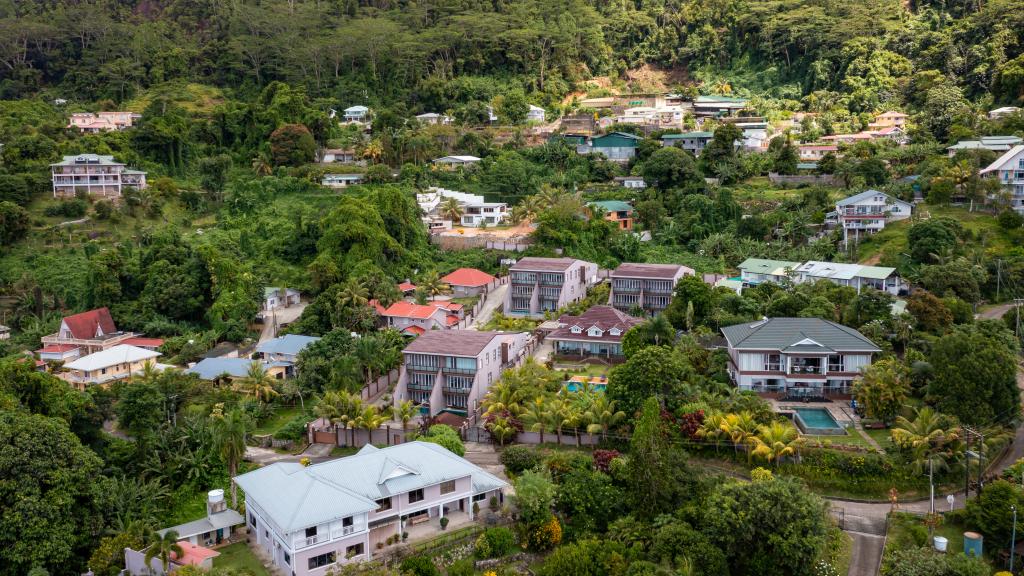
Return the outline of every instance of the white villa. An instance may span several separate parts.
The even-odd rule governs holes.
[[[863,235],[872,234],[885,228],[888,222],[905,219],[911,216],[914,205],[876,190],[867,191],[851,196],[837,202],[835,214],[836,222],[843,228],[844,236],[843,243],[847,244],[852,236],[856,241]]]
[[[461,226],[474,227],[484,225],[491,226],[503,224],[509,215],[509,210],[506,203],[498,202],[487,202],[483,196],[455,191],[437,187],[433,187],[423,194],[417,194],[417,202],[425,215],[424,220],[428,222],[436,221],[444,216],[438,213],[441,206],[447,198],[455,199],[459,204],[463,212],[459,223]]]
[[[1017,212],[1024,212],[1024,145],[1019,143],[979,173],[984,177],[996,178],[1011,195],[1011,205]]]
[[[830,393],[849,393],[854,379],[861,374],[861,370],[872,363],[872,355],[881,351],[873,342],[854,329],[818,318],[766,318],[760,321],[721,328],[728,345],[729,364],[727,369],[734,383],[742,390],[752,390],[762,392],[788,392],[795,389],[826,395]]]
[[[388,539],[407,531],[412,539],[441,532],[440,519],[446,517],[453,527],[474,522],[473,504],[485,508],[491,496],[501,500],[507,483],[434,443],[415,441],[380,449],[368,444],[355,455],[304,467],[298,463],[275,463],[234,478],[234,482],[245,492],[246,518],[251,540],[269,556],[276,571],[297,576],[322,576],[333,566],[370,560],[376,557]]]
[[[64,156],[62,162],[51,164],[53,192],[54,198],[74,198],[79,191],[94,197],[114,199],[120,198],[125,187],[133,187],[139,189],[146,189],[147,185],[145,172],[128,169],[125,164],[115,161],[113,157],[94,154],[82,154],[75,156]]]

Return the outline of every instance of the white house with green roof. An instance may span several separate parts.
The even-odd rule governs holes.
[[[873,342],[855,330],[837,323],[817,318],[767,318],[760,321],[735,325],[722,328],[728,347],[729,363],[727,368],[732,380],[740,389],[762,392],[786,392],[797,389],[824,395],[850,393],[854,379],[872,362],[873,355],[881,351]]]
[[[826,280],[838,285],[851,287],[856,289],[858,293],[867,287],[897,295],[908,288],[897,273],[895,268],[845,263],[839,263],[820,261],[809,261],[800,265],[793,270],[796,274],[795,281],[799,283]]]
[[[411,537],[440,532],[441,518],[448,518],[452,527],[475,521],[473,505],[485,508],[491,496],[500,499],[507,483],[437,444],[415,441],[383,448],[366,445],[355,455],[308,466],[292,462],[278,462],[235,477],[234,481],[245,494],[246,520],[251,540],[271,558],[273,566],[282,573],[297,576],[324,576],[333,566],[370,560],[388,549],[383,543],[408,531]]]
[[[747,258],[738,267],[740,271],[740,278],[745,285],[755,285],[765,282],[771,282],[779,284],[787,280],[793,280],[795,276],[793,270],[799,266],[800,262],[752,258]]]

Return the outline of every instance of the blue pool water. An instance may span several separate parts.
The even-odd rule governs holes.
[[[571,392],[578,392],[581,388],[580,383],[570,381],[565,384],[566,389]],[[591,389],[596,392],[604,392],[606,389],[606,384],[592,384]]]
[[[842,430],[842,426],[837,422],[827,409],[815,408],[795,408],[794,411],[808,428]]]

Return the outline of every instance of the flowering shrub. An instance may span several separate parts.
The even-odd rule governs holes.
[[[606,473],[608,473],[610,469],[612,460],[619,457],[622,454],[616,450],[608,450],[600,449],[593,452],[593,463],[596,470]]]
[[[535,450],[527,446],[515,445],[504,449],[501,453],[499,460],[505,467],[507,472],[516,475],[535,467],[540,463],[540,457]]]
[[[562,539],[562,528],[557,518],[553,516],[550,519],[532,529],[529,534],[529,544],[531,549],[541,551],[550,550],[559,544]]]
[[[816,563],[814,567],[814,576],[840,576],[839,571],[827,561],[821,560]]]
[[[762,467],[757,467],[750,471],[751,477],[752,482],[759,482],[770,481],[774,479],[773,473],[769,470]]]

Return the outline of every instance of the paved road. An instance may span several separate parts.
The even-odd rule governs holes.
[[[295,321],[302,313],[307,304],[306,302],[301,302],[286,308],[278,309],[265,318],[261,332],[259,343],[275,338],[277,334],[279,326],[283,324],[288,324]]]
[[[975,319],[996,319],[1000,318],[1008,311],[1014,307],[1014,304],[1000,304],[985,309],[975,315]]]
[[[848,576],[875,576],[878,572],[884,545],[884,536],[848,531],[852,539],[852,546],[851,561]]]
[[[259,464],[264,466],[278,462],[298,462],[303,458],[308,457],[312,463],[318,463],[331,459],[330,453],[334,446],[330,444],[311,444],[306,450],[299,454],[279,453],[271,449],[267,448],[248,446],[245,453],[244,460]]]
[[[503,304],[508,287],[507,283],[501,284],[489,292],[484,300],[484,303],[476,317],[472,321],[468,329],[478,330],[478,325],[486,324],[497,309]]]

